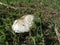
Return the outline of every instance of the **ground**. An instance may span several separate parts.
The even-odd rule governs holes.
[[[56,33],[54,30],[55,23],[60,30],[60,22],[59,24],[60,18],[60,0],[0,0],[0,2],[4,3],[2,4],[0,4],[0,45],[24,45],[22,44],[29,45],[59,45],[59,41],[56,35]],[[14,21],[15,20],[19,18],[24,15],[26,15],[27,14],[31,14],[35,15],[34,25],[32,27],[30,33],[32,35],[29,35],[29,32],[27,33],[20,34],[16,34],[12,29],[11,27]]]

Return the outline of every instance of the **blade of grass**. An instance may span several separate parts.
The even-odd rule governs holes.
[[[17,8],[12,6],[4,3],[0,2],[0,6],[1,5],[8,7],[9,7],[16,10],[17,9],[19,8]]]

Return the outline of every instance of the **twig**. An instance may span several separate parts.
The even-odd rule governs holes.
[[[17,8],[16,8],[10,5],[8,5],[4,3],[0,2],[0,6],[1,5],[12,8],[13,9],[19,9]]]
[[[58,39],[60,45],[60,33],[58,31],[58,26],[57,28],[55,23],[55,32]]]

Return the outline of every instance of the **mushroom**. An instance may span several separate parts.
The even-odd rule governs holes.
[[[30,27],[31,27],[33,23],[34,15],[26,15],[22,16],[20,19],[16,19],[13,23],[12,27],[13,31],[17,32],[15,33],[20,33],[29,32],[30,31]]]

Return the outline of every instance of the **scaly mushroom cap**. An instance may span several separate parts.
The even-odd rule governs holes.
[[[12,28],[16,33],[20,33],[29,32],[30,28],[31,27],[33,23],[34,15],[26,15],[24,16],[23,16],[19,19],[15,20],[12,26]]]

